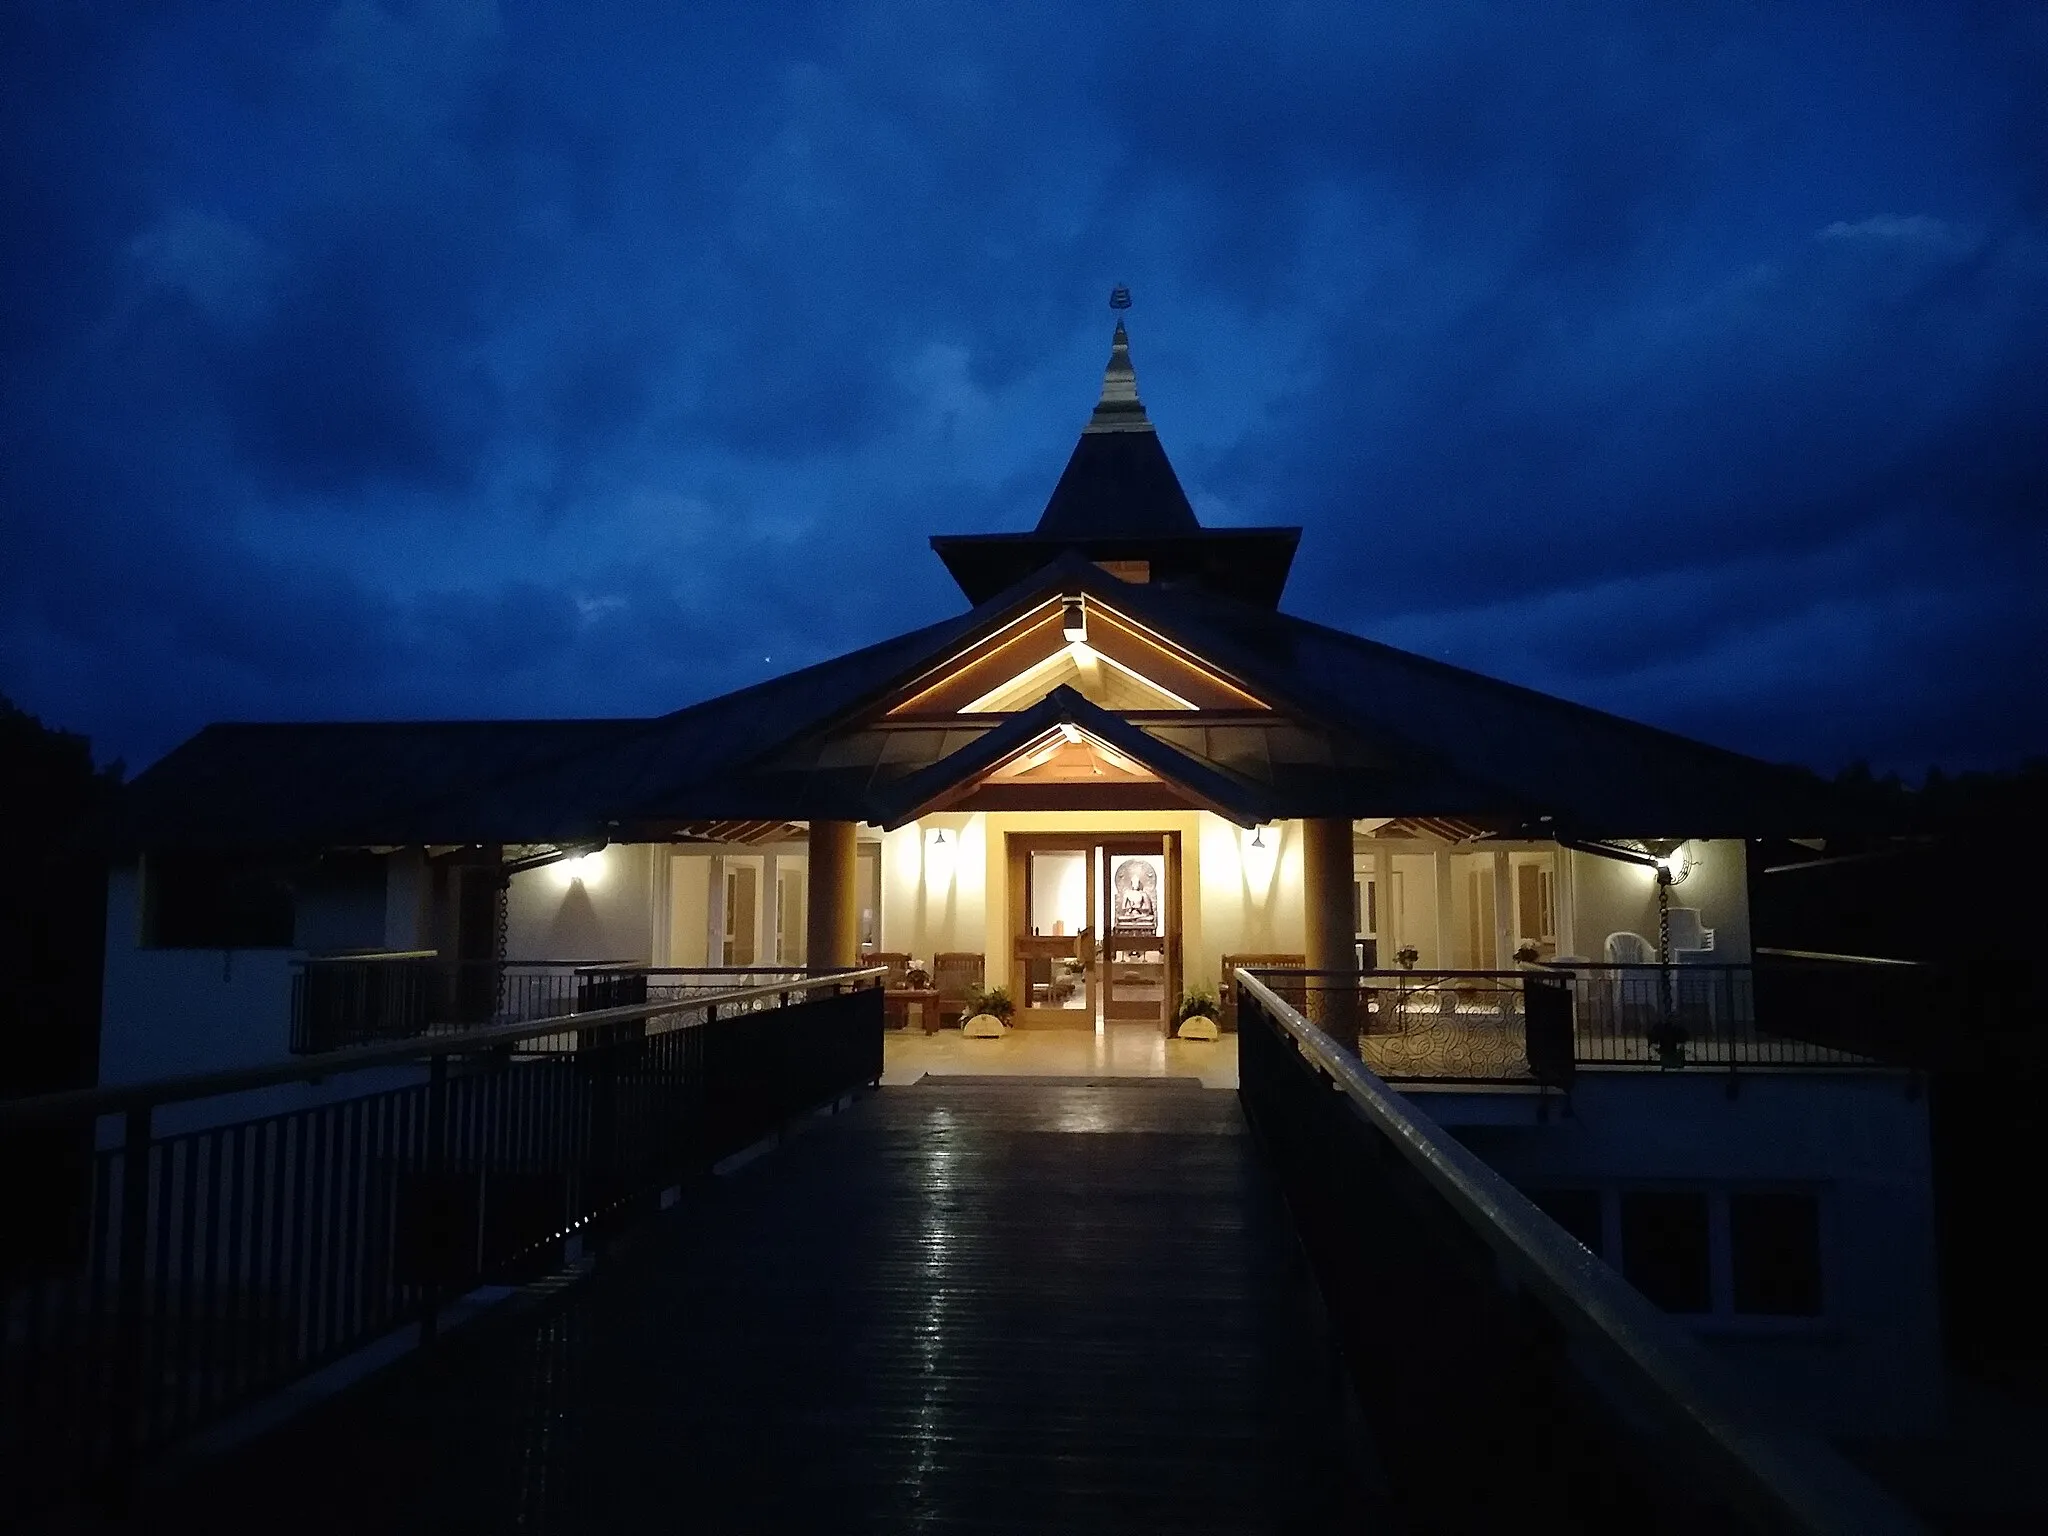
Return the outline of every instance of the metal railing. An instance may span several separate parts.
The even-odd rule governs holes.
[[[617,962],[457,960],[426,949],[309,956],[294,966],[290,1039],[293,1053],[313,1053],[384,1041],[408,1040],[491,1024],[518,1023],[649,1001],[699,996],[806,975],[803,967],[752,967],[658,968]]]
[[[777,1129],[786,1119],[878,1080],[882,1066],[882,969],[868,968],[335,1052],[252,1069],[0,1103],[1,1196],[38,1195],[41,1210],[70,1213],[57,1241],[9,1246],[0,1265],[0,1506],[18,1514],[84,1490],[125,1488],[138,1462],[354,1350],[413,1322],[430,1339],[443,1302],[482,1283],[515,1279],[553,1267],[566,1237],[596,1235],[653,1208],[658,1194]],[[362,1093],[175,1134],[155,1135],[160,1108],[377,1072]]]
[[[1791,971],[1775,962],[1767,965],[1534,966],[1510,971],[1385,970],[1357,973],[1258,968],[1267,985],[1357,1053],[1367,1068],[1392,1080],[1449,1082],[1528,1081],[1565,1087],[1580,1067],[1710,1068],[1733,1072],[1748,1068],[1858,1068],[1915,1064],[1912,998],[1922,990],[1917,972],[1875,974],[1849,966],[1805,965]]]
[[[1396,1499],[1416,1528],[1457,1533],[1551,1528],[1598,1532],[1827,1532],[1878,1536],[1919,1530],[1915,1520],[1816,1437],[1765,1412],[1688,1333],[1255,975],[1240,969],[1240,1097],[1285,1192]]]

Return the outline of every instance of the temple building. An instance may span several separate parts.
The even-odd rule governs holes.
[[[958,617],[656,719],[211,725],[141,776],[130,799],[137,864],[116,883],[108,1019],[179,998],[182,968],[213,978],[222,952],[250,951],[237,986],[268,992],[282,1018],[294,954],[433,950],[445,958],[706,967],[846,965],[868,955],[975,957],[983,984],[1008,987],[1025,1026],[1095,1028],[1112,1019],[1166,1024],[1184,989],[1219,986],[1229,956],[1292,957],[1311,966],[1502,969],[1532,949],[1539,959],[1749,961],[1746,839],[1808,832],[1819,815],[1808,780],[1791,772],[1288,615],[1279,609],[1300,529],[1202,527],[1143,407],[1121,321],[1096,406],[1034,529],[1026,534],[936,535],[930,542],[970,605]],[[107,1063],[116,1074],[144,1067],[112,1030]],[[1659,861],[1686,869],[1683,887],[1660,885]],[[192,1041],[179,1038],[162,1057],[190,1063]]]
[[[131,860],[115,870],[109,905],[102,1076],[107,1083],[234,1065],[540,1006],[583,1007],[733,973],[889,965],[893,1020],[915,1031],[957,1025],[985,987],[1007,991],[1018,1030],[1173,1032],[1187,993],[1219,994],[1226,1039],[1237,966],[1373,979],[1374,1000],[1344,1019],[1370,1065],[1428,1095],[1434,1112],[1668,1305],[1765,1343],[1793,1388],[1847,1425],[1898,1427],[1934,1400],[1933,1286],[1924,1106],[1874,1062],[1765,1030],[1749,893],[1765,842],[1825,834],[1830,810],[1808,776],[1289,615],[1282,607],[1302,529],[1203,527],[1143,406],[1121,319],[1095,406],[1030,532],[935,535],[930,544],[966,601],[958,616],[653,719],[209,725],[139,777],[127,798]],[[1576,977],[1579,1021],[1541,1051],[1535,1009],[1499,1032],[1530,969]]]

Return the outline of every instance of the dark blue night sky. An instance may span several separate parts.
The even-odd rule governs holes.
[[[907,629],[960,607],[926,535],[1029,527],[1095,400],[1115,281],[1133,287],[1132,347],[1147,407],[1206,522],[1305,524],[1292,611],[1778,760],[1998,766],[2048,746],[2048,6],[1945,4],[1090,6],[343,3],[95,4],[15,0],[1,18],[0,691],[138,767],[210,719],[654,713]]]

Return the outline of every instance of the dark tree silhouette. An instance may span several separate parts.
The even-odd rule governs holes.
[[[10,843],[5,879],[0,879],[0,1097],[89,1085],[96,1075],[107,868],[105,833],[122,766],[96,769],[87,737],[47,726],[0,695],[0,803],[9,811]]]

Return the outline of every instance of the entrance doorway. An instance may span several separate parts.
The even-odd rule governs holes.
[[[1150,1024],[1166,1032],[1180,983],[1181,919],[1178,833],[1098,834],[1012,834],[1008,840],[1013,941],[1011,986],[1020,1026],[1095,1029],[1112,1022]]]

